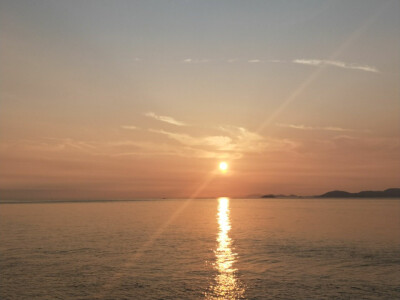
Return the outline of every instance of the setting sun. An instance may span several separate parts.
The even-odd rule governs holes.
[[[220,162],[219,167],[219,168],[222,172],[226,172],[228,168],[228,164],[225,162]]]

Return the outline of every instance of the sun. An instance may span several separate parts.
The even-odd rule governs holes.
[[[222,172],[226,172],[228,168],[228,164],[226,162],[222,161],[221,163],[220,161],[219,168]]]

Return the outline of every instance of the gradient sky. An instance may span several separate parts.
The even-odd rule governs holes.
[[[0,5],[0,72],[1,78],[0,131],[0,196],[2,200],[25,199],[124,199],[147,197],[192,197],[242,196],[269,193],[312,195],[335,189],[354,191],[369,189],[377,190],[400,186],[400,36],[400,1],[300,1],[97,1],[1,1]],[[230,169],[225,175],[215,171],[220,160],[229,161]]]

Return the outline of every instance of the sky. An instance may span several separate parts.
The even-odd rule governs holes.
[[[308,1],[238,1],[232,0],[210,1],[171,0],[159,1],[41,1],[1,0],[0,9],[0,200],[127,199],[169,197],[244,197],[261,194],[283,194],[316,195],[335,189],[351,191],[378,190],[400,186],[400,35],[400,2],[395,0]],[[218,172],[218,165],[222,160],[230,164],[227,173]]]

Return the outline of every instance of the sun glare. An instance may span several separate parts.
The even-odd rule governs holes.
[[[219,167],[219,168],[222,172],[226,172],[228,168],[228,164],[225,162],[220,162]]]

